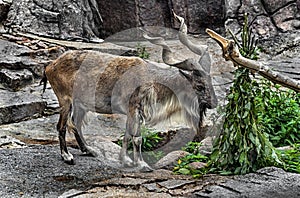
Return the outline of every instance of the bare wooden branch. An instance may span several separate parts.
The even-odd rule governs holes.
[[[241,55],[234,41],[232,40],[227,39],[218,34],[212,30],[208,29],[206,29],[206,31],[212,39],[214,39],[219,44],[223,51],[223,56],[228,62],[228,60],[232,61],[235,66],[239,65],[240,66],[244,67],[256,72],[262,76],[275,83],[279,84],[283,86],[291,89],[297,92],[300,92],[300,82],[272,70],[262,62],[260,62],[249,59],[246,58]]]

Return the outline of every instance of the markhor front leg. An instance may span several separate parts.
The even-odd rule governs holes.
[[[133,137],[133,143],[134,161],[134,165],[137,166],[137,169],[142,172],[149,172],[154,170],[143,160],[142,153],[142,137],[140,136],[138,137]]]
[[[128,153],[128,147],[130,139],[130,136],[128,130],[127,130],[128,128],[127,127],[122,143],[122,148],[120,152],[119,158],[122,163],[123,166],[126,167],[131,167],[133,166],[133,162],[129,156]]]
[[[133,152],[133,165],[136,166],[137,170],[145,172],[146,171],[152,171],[153,169],[143,160],[142,155],[142,140],[140,127],[142,118],[141,113],[142,115],[142,109],[141,100],[142,96],[138,95],[140,90],[138,87],[132,95],[129,102],[129,107],[127,115],[126,130],[125,137],[124,135],[124,140],[125,140],[130,137],[132,138]],[[128,143],[127,141],[123,141],[123,147],[121,153],[121,155],[126,157],[127,148],[127,144],[124,148],[124,143]],[[125,157],[122,162],[126,161]]]
[[[129,130],[132,132],[131,136],[132,134],[133,153],[133,160],[134,164],[137,168],[138,171],[145,172],[153,171],[153,169],[143,160],[142,153],[142,139],[140,125],[141,127],[141,117],[140,113],[142,113],[136,108],[134,112],[133,119],[134,117],[134,122],[132,122],[132,130]]]

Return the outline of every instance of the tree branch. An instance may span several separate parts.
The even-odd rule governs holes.
[[[230,40],[223,37],[212,30],[208,29],[206,29],[206,31],[212,39],[214,39],[221,47],[223,51],[223,56],[227,62],[229,60],[233,62],[236,67],[238,65],[244,67],[256,72],[262,76],[275,83],[279,84],[283,86],[291,89],[297,92],[300,92],[300,82],[291,78],[290,78],[272,70],[267,66],[265,66],[262,62],[258,62],[250,59],[248,59],[242,56],[239,51],[233,40]]]

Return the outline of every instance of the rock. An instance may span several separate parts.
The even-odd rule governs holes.
[[[110,41],[109,39],[99,41],[101,43],[95,43],[79,41],[72,41],[55,39],[41,36],[34,35],[29,33],[20,33],[19,31],[18,35],[20,35],[26,38],[31,39],[42,41],[45,43],[50,43],[47,49],[43,50],[37,50],[32,53],[37,55],[35,56],[39,56],[43,55],[42,58],[47,57],[48,54],[51,60],[56,58],[61,54],[67,49],[82,50],[86,49],[87,50],[94,50],[99,51],[104,53],[108,53],[118,55],[122,55],[131,52],[131,53],[135,53],[136,52],[134,48],[136,47],[137,43],[138,42],[135,42],[133,48],[130,48],[119,44],[115,44],[116,41]],[[131,34],[130,39],[134,38]]]
[[[120,171],[112,168],[105,165],[105,159],[100,160],[92,157],[82,156],[78,149],[70,148],[70,152],[76,156],[76,164],[71,166],[63,163],[58,152],[60,146],[35,145],[31,145],[20,149],[0,149],[0,177],[6,180],[0,180],[0,197],[17,197],[21,195],[25,197],[75,197],[79,198],[106,197],[149,197],[153,198],[176,197],[245,197],[253,198],[260,197],[299,197],[300,174],[289,173],[277,168],[271,167],[261,169],[254,173],[236,176],[228,176],[208,175],[194,180],[191,176],[175,175],[170,171],[164,170],[158,170],[148,173],[137,173]]]
[[[93,157],[81,156],[81,153],[78,149],[68,148],[76,157],[76,164],[71,166],[66,164],[61,160],[59,152],[59,146],[36,145],[32,145],[21,149],[0,149],[0,178],[5,178],[5,180],[1,179],[0,184],[0,197],[19,197],[21,193],[25,197],[57,197],[72,189],[82,190],[91,187],[93,183],[99,182],[110,178],[119,177],[120,171],[103,165],[101,161]]]
[[[267,66],[280,73],[283,75],[284,75],[297,80],[300,81],[300,62],[299,58],[287,58],[284,60],[271,60],[266,63]]]
[[[282,8],[292,3],[294,3],[294,1],[292,0],[265,0],[263,1],[265,10],[269,13],[274,13],[281,8]]]
[[[102,161],[103,161],[103,163],[111,167],[123,169],[124,168],[121,163],[119,159],[119,155],[121,150],[121,147],[116,144],[109,141],[99,141],[99,137],[98,136],[98,141],[91,142],[91,141],[88,137],[87,140],[92,147],[97,152],[98,156],[97,158]]]
[[[207,166],[207,163],[199,162],[193,162],[187,165],[193,169],[200,169]]]
[[[201,153],[203,155],[209,155],[212,151],[213,146],[212,142],[213,144],[213,139],[214,137],[209,136],[207,137],[201,141],[201,145],[198,149],[200,154]]]
[[[44,110],[46,106],[46,102],[43,101],[40,97],[27,93],[15,92],[11,92],[3,90],[0,90],[0,96],[1,100],[0,107],[0,124],[15,122],[21,121],[21,120],[30,118],[38,116],[42,116],[41,115]]]
[[[32,83],[34,79],[33,75],[30,71],[26,69],[18,70],[13,71],[13,70],[4,69],[0,69],[0,83],[9,90],[16,91],[29,84],[33,84]]]
[[[123,177],[125,178],[114,178],[104,181],[97,183],[94,184],[97,186],[107,186],[111,185],[126,186],[134,186],[141,185],[147,182],[148,181],[147,179],[133,178],[127,177]]]
[[[182,0],[154,1],[139,0],[135,1],[108,1],[92,0],[87,2],[82,0],[75,3],[69,0],[55,1],[46,0],[41,2],[32,0],[17,0],[12,3],[5,25],[15,30],[49,37],[74,40],[78,39],[97,42],[99,36],[103,38],[124,30],[141,26],[179,27],[177,23],[176,24],[172,15],[172,8],[179,14],[185,17],[191,33],[198,33],[208,27],[223,28],[223,10],[224,6],[222,1],[191,0],[183,2]]]
[[[80,190],[74,189],[72,189],[68,191],[57,197],[60,198],[66,198],[75,197],[82,194],[85,194],[85,192]]]
[[[225,0],[225,4],[226,16],[225,16],[227,20],[229,20],[233,18],[237,18],[237,14],[238,14],[237,12],[240,7],[241,7],[241,3],[243,3],[239,0]]]
[[[280,32],[285,32],[293,30],[296,30],[298,21],[300,20],[298,14],[300,9],[296,2],[292,0],[275,0],[253,1],[244,1],[230,0],[226,0],[225,5],[226,9],[225,14],[226,15],[225,28],[229,28],[234,31],[234,34],[238,32],[243,23],[243,18],[241,17],[244,13],[248,13],[250,22],[254,20],[252,25],[254,32],[262,38],[271,38],[275,36]]]
[[[78,39],[97,40],[99,35],[99,28],[101,24],[101,16],[99,12],[98,6],[95,0],[87,1],[80,0],[75,2],[68,0],[53,1],[51,0],[42,1],[26,0],[15,0],[12,4],[5,25],[16,30],[24,32],[28,32],[39,35],[63,39]]]
[[[46,86],[45,92],[43,92],[43,84],[40,84],[40,80],[36,80],[34,83],[29,86],[24,87],[21,91],[29,93],[36,95],[41,95],[42,99],[47,102],[47,106],[45,111],[45,115],[52,115],[59,112],[59,104],[56,96],[52,88],[51,87],[50,83],[47,83]]]
[[[10,124],[0,125],[0,131],[5,135],[11,136],[20,140],[34,144],[39,144],[43,143],[48,144],[58,143],[58,135],[55,127],[58,120],[58,115],[55,115],[47,117],[42,117],[35,119],[28,120]]]
[[[12,2],[12,0],[0,0],[0,25],[2,21],[6,19],[10,6]]]
[[[25,143],[20,141],[20,140],[14,138],[10,136],[5,135],[1,135],[0,133],[0,148],[10,149],[13,148],[21,148],[26,147]]]
[[[0,68],[4,68],[8,69],[15,70],[27,69],[33,72],[33,74],[41,77],[44,69],[44,66],[50,63],[50,61],[49,60],[45,60],[40,57],[34,56],[30,56],[33,52],[32,50],[27,47],[3,40],[0,39]]]
[[[203,32],[204,29],[209,27],[213,29],[220,28],[222,29],[224,21],[223,15],[224,5],[222,1],[218,1],[196,0],[189,0],[184,2],[181,0],[171,0],[170,4],[173,6],[169,7],[174,10],[177,14],[185,18],[186,20],[186,24],[188,24],[188,31],[191,33],[198,33]],[[172,27],[178,27],[178,23],[174,24],[174,21]]]
[[[155,169],[166,168],[173,168],[174,165],[177,164],[178,159],[179,159],[189,154],[188,152],[179,150],[180,151],[174,151],[169,153],[158,161],[154,166]]]
[[[208,49],[211,59],[211,74],[213,82],[215,92],[218,99],[218,103],[220,106],[224,105],[225,101],[226,101],[225,98],[231,85],[230,82],[234,81],[233,80],[233,76],[232,72],[236,69],[230,61],[225,61],[223,57],[222,56],[222,51],[218,44],[213,40],[212,39],[208,39],[207,43],[208,47]]]
[[[186,19],[188,26],[188,31],[192,33],[198,33],[202,31],[207,27],[223,28],[223,4],[219,1],[210,1],[208,2],[203,0],[199,1],[195,0],[184,1],[180,0],[156,1],[137,0],[137,1],[98,1],[100,11],[103,18],[103,24],[100,31],[102,37],[106,37],[121,31],[140,26],[153,26],[178,28],[178,23],[174,19],[172,15],[172,10]]]
[[[169,189],[173,189],[178,188],[187,184],[193,183],[195,181],[187,180],[167,180],[169,181],[160,182],[157,184],[165,188]]]
[[[144,187],[150,192],[159,192],[160,190],[160,189],[157,184],[158,183],[151,183],[147,184],[143,184],[143,188]]]
[[[140,197],[147,198],[169,198],[173,197],[169,194],[164,192],[155,193],[157,192],[148,192],[143,189],[137,190],[136,190],[129,188],[121,188],[117,186],[113,186],[111,187],[103,187],[95,188],[90,190],[85,194],[81,196],[77,196],[76,198],[86,198],[105,197],[114,197],[142,198]]]
[[[60,116],[57,114],[54,115],[28,120],[17,123],[8,124],[4,125],[0,125],[0,130],[6,135],[10,135],[16,138],[25,140],[37,143],[45,142],[52,143],[58,143],[58,135],[56,129],[56,125]],[[119,146],[111,142],[118,139],[123,133],[124,129],[119,128],[118,123],[114,126],[108,126],[106,125],[98,119],[98,116],[107,116],[94,113],[88,113],[86,118],[87,122],[83,129],[83,133],[87,141],[90,145],[103,151],[103,155],[104,155],[110,158],[118,159]],[[67,141],[71,142],[75,139],[70,133],[67,137]]]
[[[214,185],[207,187],[203,189],[199,192],[195,193],[196,196],[213,198],[214,197],[247,197],[251,198],[262,197],[268,198],[281,197],[299,197],[300,181],[300,174],[286,172],[279,168],[271,167],[267,167],[257,171],[256,173],[250,173],[246,175],[242,175],[236,176],[232,179],[218,185]]]
[[[294,25],[293,26],[294,21],[299,21],[299,19],[296,19],[296,14],[299,13],[300,10],[297,9],[297,7],[296,3],[292,3],[294,4],[290,4],[284,7],[283,7],[273,15],[273,19],[276,25],[281,31],[286,32],[291,30],[295,30]]]

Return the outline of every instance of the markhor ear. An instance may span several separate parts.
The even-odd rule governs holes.
[[[191,82],[192,80],[192,75],[191,75],[188,73],[181,70],[179,70],[180,74],[186,78],[187,80]]]
[[[199,63],[204,71],[209,74],[210,74],[211,66],[211,59],[209,54],[208,51],[205,51],[201,57],[199,61]]]

